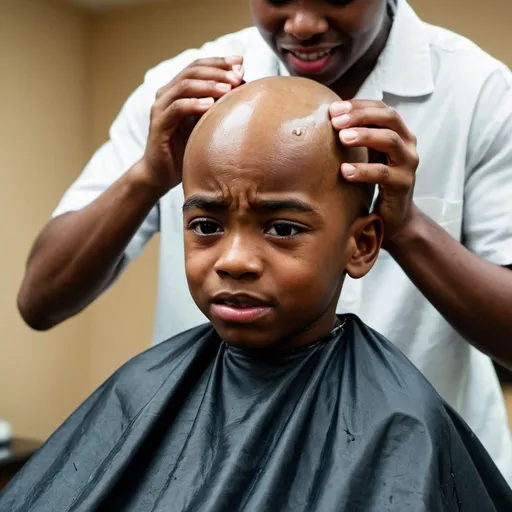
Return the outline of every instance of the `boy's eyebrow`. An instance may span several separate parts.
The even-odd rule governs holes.
[[[317,213],[317,210],[309,204],[299,199],[291,198],[286,199],[263,199],[255,201],[250,204],[252,209],[270,212],[273,211],[292,211],[306,213]],[[184,202],[183,209],[184,212],[193,208],[208,210],[224,210],[228,208],[228,202],[222,199],[217,199],[206,196],[197,195],[193,195]]]
[[[193,195],[184,202],[182,210],[185,211],[195,208],[206,210],[222,210],[227,208],[229,206],[225,200],[212,198],[207,196]]]

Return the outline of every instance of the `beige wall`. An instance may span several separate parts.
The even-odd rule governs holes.
[[[74,175],[82,168],[88,148],[86,70],[87,34],[86,21],[72,12],[47,5],[37,0],[3,0],[0,4],[0,218],[1,245],[0,258],[0,416],[10,421],[18,435],[45,437],[59,424],[84,396],[87,391],[88,359],[88,324],[83,315],[48,333],[37,335],[24,326],[16,311],[15,300],[29,246],[49,216],[59,197]]]
[[[89,19],[70,10],[53,7],[45,0],[0,0],[0,50],[2,111],[0,165],[0,219],[5,250],[0,253],[1,280],[0,297],[0,414],[11,421],[19,434],[46,436],[83,397],[129,357],[150,346],[156,293],[158,239],[153,240],[141,258],[132,264],[120,281],[82,315],[45,334],[34,334],[21,324],[15,309],[14,298],[23,272],[23,262],[34,236],[47,219],[62,192],[80,171],[87,156],[106,139],[109,125],[128,95],[141,81],[148,68],[188,47],[196,46],[217,36],[250,25],[250,18],[246,0],[180,0],[107,12]],[[488,0],[484,6],[475,0],[451,0],[448,7],[446,0],[411,0],[412,4],[425,19],[463,33],[505,62],[512,65],[512,48],[509,42],[509,21],[512,15],[512,4],[503,0]]]
[[[512,66],[512,49],[510,31],[510,22],[512,15],[512,3],[507,0],[488,0],[484,2],[477,0],[409,0],[410,3],[424,20],[434,24],[439,25],[462,34],[471,39],[495,57]]]

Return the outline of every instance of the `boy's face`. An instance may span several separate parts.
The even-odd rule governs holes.
[[[264,39],[285,64],[292,75],[308,77],[330,87],[369,52],[377,42],[385,29],[387,0],[306,0],[302,1],[288,0],[249,0],[254,21]]]
[[[209,319],[221,337],[229,343],[249,347],[266,347],[279,343],[285,346],[296,346],[314,342],[333,328],[337,303],[345,271],[358,278],[369,270],[377,254],[380,240],[375,216],[361,216],[361,203],[348,185],[342,185],[337,161],[333,162],[332,150],[327,152],[318,129],[298,131],[285,123],[279,128],[272,127],[267,111],[258,121],[251,118],[253,106],[245,102],[226,116],[207,140],[194,142],[194,151],[188,152],[184,180],[184,215],[186,270],[191,293],[198,306]],[[253,137],[242,127],[251,125]]]

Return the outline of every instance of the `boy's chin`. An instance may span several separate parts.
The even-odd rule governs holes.
[[[243,327],[234,327],[220,326],[213,324],[214,327],[220,337],[229,345],[241,348],[254,349],[262,349],[269,348],[279,343],[280,337],[277,333],[273,333],[254,327],[245,326]]]

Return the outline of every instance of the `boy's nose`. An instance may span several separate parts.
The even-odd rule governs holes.
[[[328,30],[329,26],[326,18],[315,12],[303,8],[293,10],[288,17],[285,23],[284,30],[285,32],[299,40],[306,40],[318,35],[325,34]]]
[[[255,244],[246,238],[235,234],[225,240],[222,249],[221,257],[217,261],[215,265],[215,270],[220,277],[230,277],[237,280],[244,279],[256,279],[261,276],[263,264],[257,253]]]

